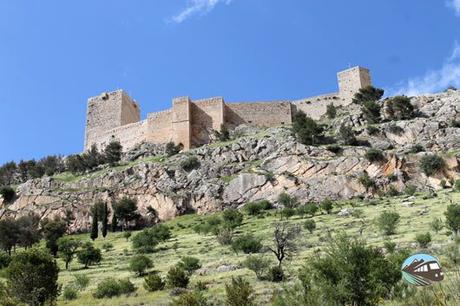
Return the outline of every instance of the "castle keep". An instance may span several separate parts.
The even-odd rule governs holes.
[[[251,126],[271,127],[291,124],[293,114],[297,111],[302,111],[314,119],[318,119],[326,113],[327,105],[343,106],[352,103],[353,95],[361,88],[371,85],[371,77],[368,69],[360,67],[354,67],[338,73],[338,83],[339,91],[334,93],[292,101],[255,102],[247,103],[226,103],[222,97],[218,97],[192,101],[189,97],[181,97],[173,99],[172,108],[164,111],[148,114],[147,119],[141,121],[139,105],[122,90],[104,94],[88,99],[85,144],[85,150],[90,149],[92,145],[96,145],[99,149],[104,148],[111,140],[119,140],[125,150],[130,149],[140,142],[163,143],[172,141],[187,149],[204,144],[209,143],[214,134],[214,130],[219,130],[221,125],[225,124],[230,129],[243,124]]]

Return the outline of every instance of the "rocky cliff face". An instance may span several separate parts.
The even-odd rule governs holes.
[[[140,212],[145,215],[148,207],[154,207],[160,219],[169,219],[189,211],[204,213],[220,210],[226,207],[239,207],[250,201],[266,199],[276,202],[279,193],[286,192],[297,197],[301,202],[343,198],[362,197],[368,198],[378,196],[374,191],[366,189],[359,181],[359,177],[366,171],[382,192],[392,186],[401,191],[409,184],[422,188],[440,188],[440,180],[460,179],[460,128],[452,126],[452,121],[460,118],[460,91],[449,91],[441,94],[413,98],[412,103],[418,107],[420,114],[416,119],[380,124],[378,133],[370,136],[365,127],[365,120],[357,107],[350,107],[338,118],[328,123],[332,131],[343,123],[353,126],[361,140],[367,140],[373,147],[385,150],[386,162],[371,163],[364,157],[368,147],[344,147],[340,153],[333,153],[326,148],[301,145],[288,128],[257,129],[240,127],[235,133],[241,136],[226,143],[218,143],[198,148],[169,158],[163,157],[140,159],[128,162],[117,168],[105,169],[80,177],[65,180],[61,177],[50,177],[29,181],[19,186],[17,199],[11,204],[2,206],[1,215],[21,215],[30,212],[38,213],[42,217],[64,216],[67,209],[76,217],[71,229],[75,231],[88,229],[90,224],[89,208],[98,200],[112,201],[127,196],[137,199]],[[415,144],[421,144],[428,151],[437,152],[445,158],[447,168],[433,177],[426,177],[419,169],[418,161],[426,152],[410,154],[409,149]],[[127,160],[162,153],[161,147],[146,144],[125,155]],[[188,172],[181,168],[181,162],[191,155],[197,156],[201,166]],[[402,128],[400,134],[392,132],[394,124]]]

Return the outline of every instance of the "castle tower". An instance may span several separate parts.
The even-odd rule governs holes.
[[[91,148],[92,144],[98,144],[99,140],[103,133],[112,129],[140,121],[140,109],[137,103],[132,100],[123,90],[118,90],[110,93],[104,93],[98,96],[89,99],[87,106],[87,115],[85,139],[85,151]]]
[[[370,73],[369,69],[357,66],[340,72],[337,74],[339,86],[339,95],[342,101],[341,105],[347,105],[351,103],[354,95],[360,89],[372,85]]]
[[[173,100],[172,117],[172,127],[173,141],[177,144],[181,144],[185,150],[191,149],[191,102],[189,97],[180,97]]]

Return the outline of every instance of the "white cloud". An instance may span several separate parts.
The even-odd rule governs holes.
[[[460,0],[448,0],[447,2],[447,6],[455,10],[457,15],[460,16]]]
[[[412,78],[389,91],[391,95],[397,95],[404,94],[410,96],[438,92],[443,90],[450,86],[460,88],[460,45],[457,41],[451,55],[445,60],[443,65],[440,69],[432,71],[428,71],[424,76]]]
[[[179,13],[171,18],[170,22],[181,23],[194,15],[205,15],[213,10],[217,4],[222,3],[226,4],[226,5],[230,4],[233,0],[188,0],[188,3],[185,9],[184,9]]]

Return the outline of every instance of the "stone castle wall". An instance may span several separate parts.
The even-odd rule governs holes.
[[[338,73],[339,92],[292,101],[285,101],[238,103],[226,103],[222,97],[218,97],[192,101],[187,97],[174,98],[171,109],[160,112],[148,114],[147,119],[140,122],[140,106],[121,90],[110,93],[106,93],[88,100],[87,118],[85,140],[85,150],[89,149],[93,144],[102,150],[111,140],[119,140],[126,151],[141,142],[164,143],[172,141],[186,149],[208,143],[214,138],[215,131],[220,129],[222,123],[231,129],[241,124],[263,127],[268,127],[291,124],[293,114],[298,111],[302,111],[314,119],[318,119],[325,114],[328,105],[343,106],[352,103],[353,95],[361,88],[371,85],[371,77],[368,69],[360,67],[354,67]]]

